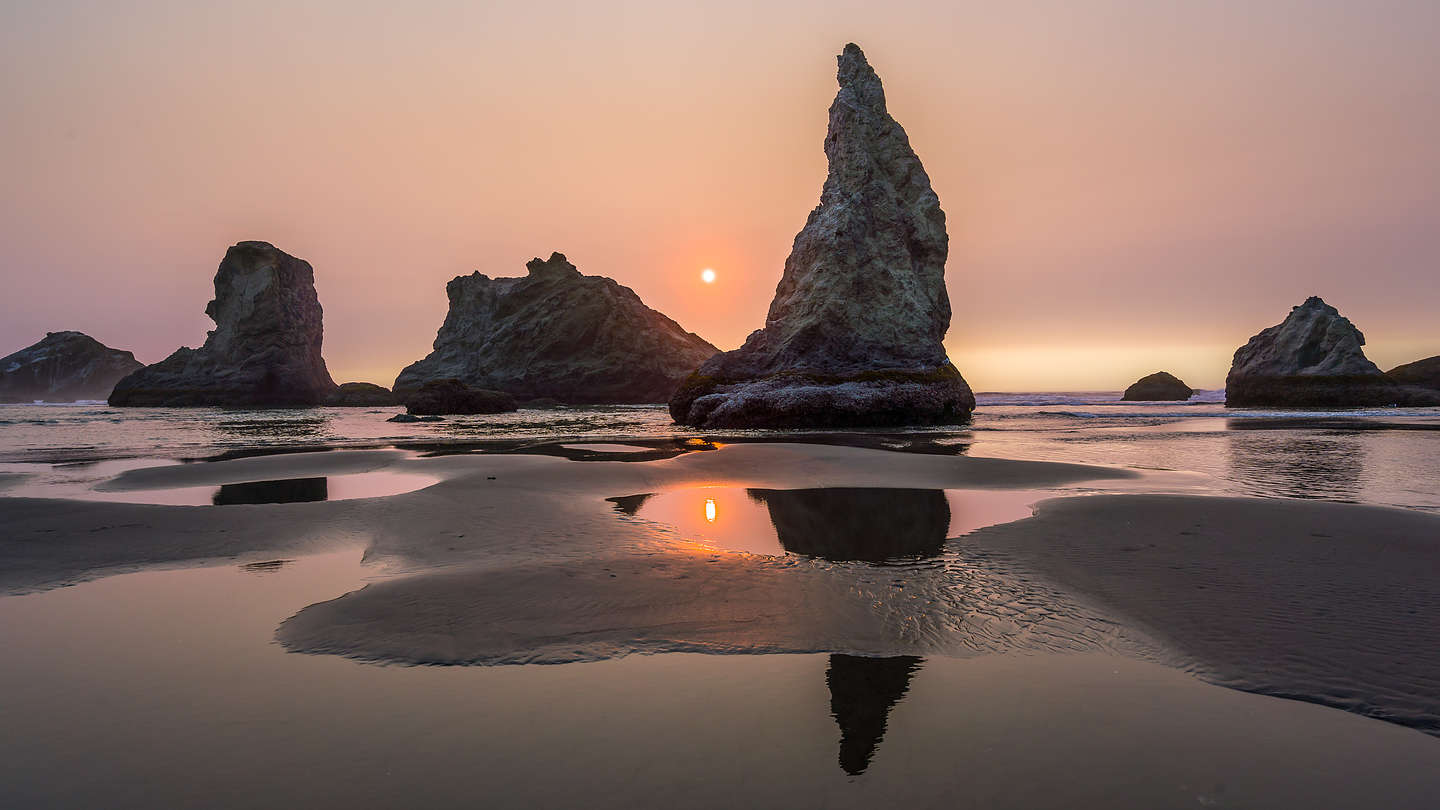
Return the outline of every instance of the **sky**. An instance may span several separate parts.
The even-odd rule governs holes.
[[[1201,388],[1220,387],[1234,349],[1310,295],[1322,295],[1367,334],[1367,354],[1384,368],[1440,352],[1440,28],[1440,2],[1328,0],[1122,0],[810,2],[633,2],[297,0],[293,2],[0,0],[0,355],[34,342],[50,330],[79,329],[148,363],[204,340],[214,271],[229,244],[260,238],[312,263],[325,316],[325,356],[335,379],[390,383],[400,368],[426,354],[446,311],[444,284],[458,274],[523,275],[525,261],[559,250],[585,273],[612,277],[684,326],[728,350],[761,325],[795,234],[820,196],[826,114],[835,91],[835,56],[848,40],[863,46],[948,215],[951,358],[977,391],[1112,390],[1162,368]]]

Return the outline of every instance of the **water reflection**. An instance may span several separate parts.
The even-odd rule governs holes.
[[[899,656],[879,658],[831,654],[825,678],[831,695],[831,712],[840,730],[839,765],[848,775],[859,775],[865,771],[884,736],[890,711],[907,693],[913,674],[922,666],[924,659],[912,656]]]
[[[241,564],[238,569],[246,573],[261,575],[274,573],[295,561],[291,559],[277,559],[272,560]]]
[[[1028,517],[1038,494],[1030,491],[992,491],[880,488],[847,488],[771,489],[730,487],[701,487],[609,498],[618,513],[669,524],[697,551],[725,550],[770,555],[799,554],[837,562],[854,561],[874,563],[932,557],[942,553],[947,538],[966,534],[978,528]]]
[[[269,504],[326,501],[328,497],[328,480],[325,476],[306,478],[258,481],[221,485],[212,497],[213,505]]]
[[[1229,476],[1247,491],[1262,495],[1344,501],[1355,501],[1360,499],[1366,463],[1366,446],[1358,433],[1317,433],[1306,435],[1291,431],[1264,432],[1243,430],[1228,433]]]
[[[931,557],[942,552],[950,522],[951,513],[944,491],[911,489],[822,488],[818,489],[780,490],[747,489],[751,498],[766,505],[780,545],[787,551],[834,561],[880,562],[902,558]]]

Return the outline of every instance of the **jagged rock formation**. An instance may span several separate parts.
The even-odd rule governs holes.
[[[514,411],[519,408],[515,398],[504,392],[472,388],[456,378],[428,382],[413,391],[405,392],[405,405],[409,414],[418,415],[488,414]]]
[[[1194,390],[1178,378],[1168,372],[1160,371],[1141,378],[1126,389],[1122,396],[1122,401],[1174,401],[1187,400],[1193,395]]]
[[[675,422],[700,426],[767,427],[815,427],[958,423],[974,409],[974,396],[940,344],[952,316],[943,275],[949,246],[944,216],[927,175],[901,126],[887,113],[882,85],[858,46],[849,43],[838,59],[839,91],[830,109],[825,149],[830,168],[819,203],[796,238],[763,327],[750,335],[740,349],[712,357],[682,384],[669,401]]]
[[[388,389],[375,384],[364,382],[348,382],[339,385],[326,399],[325,404],[334,407],[363,407],[399,405],[399,398]]]
[[[0,402],[32,402],[38,400],[53,402],[107,399],[117,380],[144,366],[136,360],[131,352],[113,349],[78,331],[49,332],[38,342],[0,359]]]
[[[1363,354],[1364,335],[1335,309],[1318,297],[1311,297],[1294,309],[1281,324],[1265,329],[1236,351],[1226,384],[1226,405],[1234,407],[1349,407],[1440,404],[1440,394],[1413,387],[1397,385]]]
[[[1401,385],[1440,390],[1440,356],[1435,356],[1399,366],[1386,372],[1386,376],[1396,383]]]
[[[322,310],[315,291],[312,266],[264,242],[246,240],[228,249],[214,277],[215,297],[207,306],[206,313],[217,324],[199,349],[181,348],[164,360],[121,379],[110,396],[111,406],[165,406],[304,407],[323,403],[336,387],[327,370],[322,355]]]
[[[663,403],[680,380],[718,349],[664,315],[647,307],[632,290],[604,277],[582,275],[561,253],[553,253],[549,260],[534,259],[527,263],[527,277],[492,278],[480,273],[457,277],[446,286],[450,308],[429,356],[403,369],[393,386],[397,394],[416,389],[426,381],[455,378],[475,387],[503,391],[523,400],[550,399],[569,404]]]

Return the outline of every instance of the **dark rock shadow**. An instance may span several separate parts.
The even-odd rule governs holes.
[[[831,712],[841,732],[839,747],[839,765],[846,773],[853,776],[861,774],[868,768],[876,750],[884,737],[890,711],[907,693],[913,674],[923,665],[924,659],[915,656],[865,657],[842,654],[831,654],[826,674],[826,682],[831,694]]]

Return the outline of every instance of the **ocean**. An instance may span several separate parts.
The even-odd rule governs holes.
[[[1083,463],[1195,474],[1192,490],[1214,494],[1317,499],[1440,511],[1440,408],[1336,410],[1226,409],[1222,391],[1202,391],[1189,401],[1177,403],[1122,403],[1119,392],[981,393],[973,419],[968,425],[908,430],[903,434],[971,456]],[[515,449],[547,444],[700,438],[801,441],[826,432],[702,430],[675,425],[661,405],[570,407],[522,410],[505,414],[452,417],[439,423],[390,423],[396,408],[323,408],[288,410],[231,410],[215,408],[111,408],[102,403],[0,405],[0,475],[72,486],[158,461],[194,461],[253,451],[390,447],[450,452],[499,444]],[[859,431],[880,440],[895,431]]]

